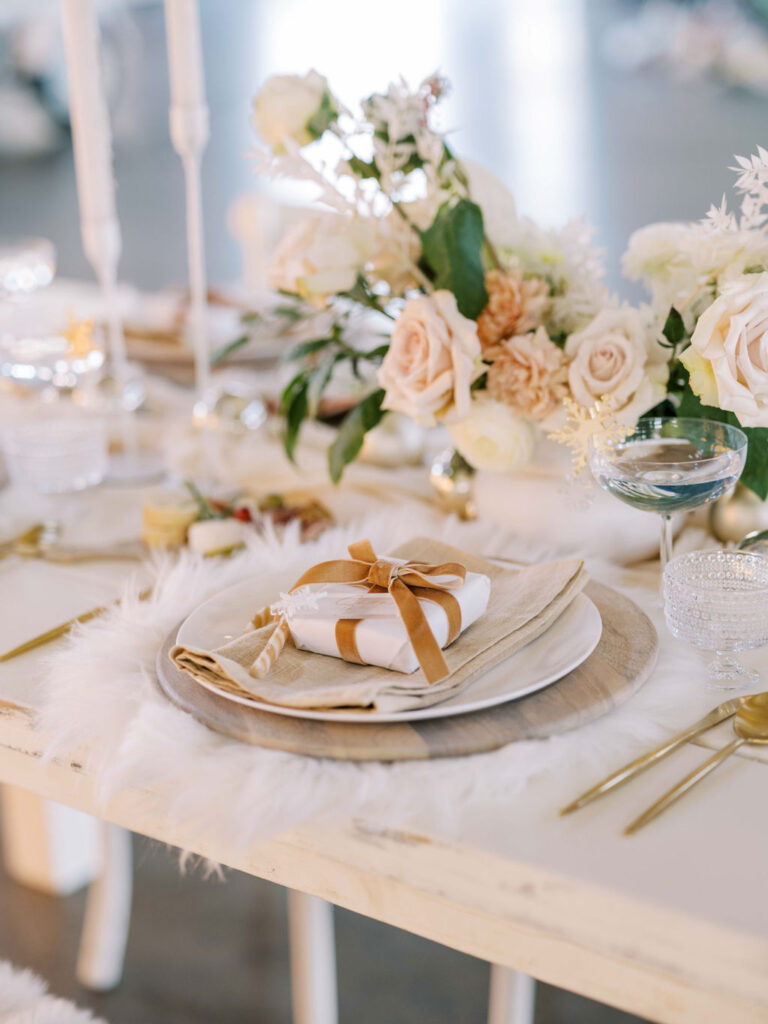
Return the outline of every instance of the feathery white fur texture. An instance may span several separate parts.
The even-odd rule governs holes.
[[[671,639],[662,623],[657,590],[643,584],[644,575],[601,563],[588,566],[595,578],[619,588],[643,607],[655,622],[661,641],[660,661],[651,678],[627,704],[594,723],[550,739],[515,743],[495,752],[471,757],[391,764],[339,762],[292,755],[241,744],[214,733],[165,700],[152,678],[156,653],[171,629],[203,599],[250,574],[276,573],[285,588],[310,565],[345,553],[347,543],[366,537],[382,553],[414,535],[427,534],[476,553],[532,560],[571,552],[539,550],[483,523],[461,524],[425,510],[421,521],[415,523],[412,508],[400,515],[391,511],[330,531],[312,545],[299,546],[295,532],[254,541],[240,556],[214,561],[183,553],[179,558],[156,561],[154,595],[144,604],[137,599],[138,585],[126,588],[121,606],[76,630],[47,666],[41,724],[46,734],[46,757],[77,755],[97,776],[103,801],[128,788],[143,790],[175,827],[186,849],[196,849],[196,841],[213,832],[239,852],[258,839],[309,820],[348,819],[371,812],[388,824],[432,823],[451,833],[460,829],[461,807],[477,799],[508,811],[527,782],[543,773],[588,769],[595,779],[694,719],[713,703],[689,650]]]
[[[47,994],[47,986],[43,980],[30,971],[17,968],[6,961],[0,961],[0,1024],[107,1024],[103,1019],[94,1017],[89,1011],[80,1009],[70,1002]]]

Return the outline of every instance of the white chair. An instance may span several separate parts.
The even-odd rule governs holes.
[[[130,834],[120,827],[100,821],[17,788],[2,787],[2,828],[4,861],[8,875],[21,884],[56,895],[65,895],[89,884],[76,970],[77,978],[84,987],[94,991],[109,991],[120,982],[130,923],[133,872]],[[293,1024],[336,1024],[338,1017],[333,905],[295,890],[287,890],[293,1015]],[[498,965],[491,965],[488,1024],[532,1024],[536,982],[531,977]]]
[[[108,991],[120,983],[130,924],[133,872],[131,838],[127,831],[14,787],[4,786],[0,803],[4,862],[8,875],[20,884],[57,896],[69,895],[85,885],[89,886],[76,968],[77,981],[92,991]],[[294,1024],[336,1024],[338,1016],[333,911],[331,904],[300,892],[287,889],[291,963],[291,976]]]
[[[521,972],[498,965],[491,965],[488,1019],[488,1024],[533,1024],[535,997],[535,979]]]

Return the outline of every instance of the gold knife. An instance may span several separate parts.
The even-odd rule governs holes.
[[[87,622],[101,615],[115,605],[105,605],[96,607],[77,616],[0,655],[0,663],[8,661],[20,655],[44,645],[66,634],[75,624]],[[139,601],[147,600],[151,593],[151,588],[140,592]],[[119,600],[113,604],[120,604]]]
[[[559,812],[562,817],[586,805],[601,796],[617,788],[638,775],[648,767],[658,762],[683,744],[735,714],[748,698],[738,697],[724,702],[687,729],[656,748],[627,764],[588,790]]]

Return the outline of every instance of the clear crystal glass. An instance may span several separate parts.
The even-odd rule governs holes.
[[[10,478],[14,484],[41,494],[58,494],[82,490],[102,482],[107,469],[107,438],[104,426],[101,422],[88,419],[83,421],[57,419],[10,428],[3,432],[0,442]]]
[[[704,650],[715,652],[715,658],[709,666],[708,677],[710,684],[718,688],[749,688],[759,681],[759,673],[745,667],[733,653],[768,645],[768,559],[758,555],[735,551],[696,551],[675,557],[666,566],[663,576],[664,605],[667,625],[674,636]]]
[[[623,441],[603,444],[598,437],[589,445],[589,464],[593,474],[603,488],[627,504],[639,509],[660,514],[662,518],[660,556],[663,569],[671,555],[672,543],[671,518],[673,514],[689,510],[714,501],[736,484],[743,470],[747,451],[747,438],[743,431],[724,423],[696,418],[655,417],[640,420],[632,434]]]
[[[7,298],[23,297],[51,283],[54,275],[56,264],[56,252],[52,242],[43,238],[17,238],[15,239],[0,239],[0,296]]]

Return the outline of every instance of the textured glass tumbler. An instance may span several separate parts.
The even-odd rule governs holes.
[[[29,488],[41,494],[59,494],[81,490],[102,482],[107,468],[107,438],[103,424],[97,421],[52,420],[10,428],[4,431],[2,437],[2,449],[11,481],[17,485]]]
[[[715,688],[749,688],[758,682],[760,676],[755,670],[746,668],[733,653],[768,646],[768,559],[748,553],[729,551],[696,551],[673,558],[666,567],[663,577],[663,589],[666,621],[671,634],[701,649],[715,652],[715,657],[708,667],[708,682]]]

